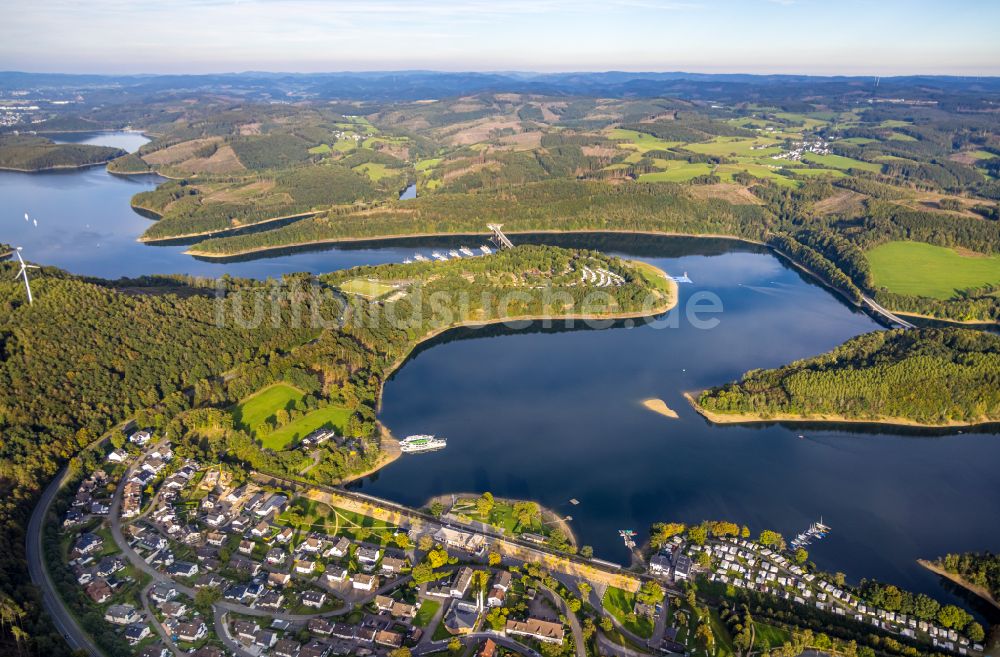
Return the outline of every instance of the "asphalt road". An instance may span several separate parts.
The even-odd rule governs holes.
[[[51,505],[62,485],[66,472],[64,467],[43,492],[31,515],[26,536],[26,553],[30,578],[42,595],[43,605],[50,616],[55,626],[73,650],[82,650],[95,657],[104,657],[103,653],[80,626],[58,593],[44,562],[42,546],[42,527]]]

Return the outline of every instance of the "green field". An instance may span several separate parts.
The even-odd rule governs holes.
[[[638,179],[641,182],[683,182],[702,175],[708,175],[712,173],[712,165],[705,163],[688,163],[684,162],[673,165],[665,171],[661,172],[649,173],[640,175]]]
[[[795,174],[805,177],[834,177],[838,178],[842,177],[846,177],[847,174],[838,169],[825,169],[795,168]]]
[[[339,286],[342,291],[368,298],[377,298],[390,293],[396,289],[392,286],[378,281],[358,278],[347,281]]]
[[[716,173],[724,182],[732,182],[732,175],[741,171],[748,173],[754,177],[771,180],[779,185],[787,187],[797,187],[799,183],[777,172],[777,169],[767,165],[761,164],[725,164],[717,166]]]
[[[768,624],[755,621],[754,624],[755,630],[754,643],[754,647],[762,651],[770,650],[781,646],[792,638],[787,630]]]
[[[283,408],[289,411],[295,403],[305,397],[305,393],[299,389],[286,383],[276,383],[256,393],[245,399],[233,409],[234,426],[252,432],[254,428],[269,419],[273,419],[277,411]]]
[[[877,173],[881,171],[881,165],[838,155],[831,154],[825,155],[811,154],[807,154],[802,157],[805,162],[843,170],[856,169]]]
[[[254,429],[267,420],[273,420],[277,411],[281,409],[291,410],[297,402],[305,397],[304,392],[286,383],[277,383],[245,399],[233,409],[234,426],[256,435]],[[261,438],[264,447],[272,449],[280,449],[302,438],[319,428],[333,428],[342,433],[345,426],[352,413],[349,409],[336,406],[328,406],[306,414]]]
[[[272,449],[280,449],[301,439],[320,428],[332,428],[342,435],[348,421],[352,414],[351,409],[335,406],[327,406],[327,407],[315,410],[275,430],[262,439],[263,446]]]
[[[843,139],[837,141],[840,141],[857,145],[863,145],[871,143],[877,143],[877,139],[868,138],[864,137],[854,137]]]
[[[782,152],[782,148],[778,146],[771,146],[777,140],[763,137],[757,138],[717,137],[709,142],[693,143],[686,145],[683,149],[697,153],[718,156],[738,156],[757,157],[774,155]],[[759,148],[767,145],[769,148]]]
[[[371,180],[376,182],[386,177],[395,175],[394,171],[385,165],[380,163],[368,162],[354,167],[353,170],[365,175]]]
[[[626,591],[615,587],[608,587],[602,599],[602,604],[605,610],[609,613],[627,630],[641,637],[646,638],[652,636],[653,624],[649,618],[640,615],[635,622],[628,622],[626,617],[633,612],[635,601],[635,594]]]
[[[429,624],[433,617],[440,607],[440,603],[436,600],[424,599],[413,620],[413,626],[424,628]]]
[[[415,170],[423,172],[435,167],[443,161],[443,158],[431,158],[418,161],[415,166]]]
[[[681,145],[684,142],[670,141],[666,141],[658,138],[650,134],[631,130],[617,128],[608,131],[608,137],[617,140],[625,140],[620,146],[626,148],[632,148],[644,153],[649,150],[664,150]]]
[[[1000,284],[1000,255],[963,255],[952,249],[918,242],[896,241],[881,245],[867,252],[875,284],[896,293],[945,299],[952,297],[957,290],[989,284]]]
[[[321,144],[307,150],[311,154],[323,154],[330,153],[332,149],[328,144]]]

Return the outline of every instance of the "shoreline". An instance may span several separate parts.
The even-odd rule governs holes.
[[[186,250],[184,254],[210,259],[222,259],[235,258],[259,253],[312,246],[318,247],[359,242],[390,242],[399,240],[459,236],[489,237],[489,234],[473,231],[412,233],[375,236],[349,236],[268,246],[255,247],[230,253],[206,252],[193,248]],[[528,235],[593,234],[628,235],[662,237],[683,237],[732,240],[771,248],[767,243],[747,238],[721,234],[707,233],[692,233],[661,231],[647,231],[603,228],[605,229],[584,229],[562,230],[543,229],[535,230],[505,231],[506,235]],[[176,238],[157,238],[160,239],[180,239],[181,235]]]
[[[925,559],[917,559],[917,563],[924,568],[940,576],[945,578],[968,591],[978,596],[998,609],[1000,609],[1000,602],[992,596],[988,590],[983,587],[973,584],[957,573],[951,573],[936,565],[930,561]]]
[[[413,343],[411,347],[384,370],[377,398],[376,413],[381,412],[383,397],[384,385],[409,358],[420,345],[448,331],[461,328],[477,328],[510,322],[567,321],[590,321],[640,319],[657,316],[676,307],[679,301],[677,283],[667,278],[670,284],[671,294],[662,304],[648,310],[616,313],[595,313],[587,314],[579,313],[564,315],[530,316],[530,315],[487,320],[471,320],[454,323],[428,331]],[[662,274],[666,276],[665,272],[656,268]]]
[[[258,222],[232,227],[166,237],[147,237],[143,235],[139,236],[136,241],[145,244],[152,244],[203,237],[209,237],[254,227],[266,225],[277,221],[312,218],[321,213],[321,211],[311,211],[303,213],[299,213],[269,218]],[[157,215],[161,218],[165,215],[157,211],[132,204],[132,208],[139,208]],[[189,249],[183,252],[186,255],[205,257]]]
[[[554,524],[563,531],[569,543],[575,547],[579,548],[579,542],[568,522],[564,518],[548,507],[532,499],[523,499],[494,496],[495,501],[513,505],[518,502],[532,502],[538,504],[543,523]],[[482,493],[466,492],[440,494],[433,496],[417,508],[427,508],[437,500],[447,507],[451,502],[453,498],[458,499],[465,498],[476,499],[480,497]],[[470,521],[477,523],[481,522],[470,518]]]
[[[505,231],[507,235],[573,235],[586,234],[629,235],[659,237],[681,237],[730,240],[765,247],[799,271],[808,276],[855,308],[867,309],[866,304],[857,302],[843,290],[833,285],[824,278],[789,255],[766,242],[739,236],[712,233],[692,233],[665,231],[613,229],[590,229],[556,230],[552,229]],[[183,254],[205,259],[221,261],[288,249],[318,248],[359,242],[388,243],[399,240],[459,236],[488,237],[486,232],[451,232],[414,233],[359,237],[340,237],[257,247],[226,253],[199,250],[195,244]],[[1000,321],[978,320],[967,321],[941,318],[887,308],[891,313],[904,317],[914,317],[929,321],[973,327],[991,328],[1000,325]],[[186,236],[174,238],[157,238],[162,240],[182,239]]]
[[[49,167],[30,169],[25,169],[0,165],[0,171],[6,171],[22,173],[41,173],[53,171],[70,170],[77,170],[105,166],[115,158],[103,161],[86,164],[72,165],[57,165]]]
[[[950,422],[943,424],[930,424],[897,417],[884,417],[868,419],[855,418],[834,414],[825,414],[804,416],[779,413],[768,417],[748,413],[732,414],[724,414],[711,411],[701,406],[692,392],[684,392],[683,395],[695,411],[714,424],[724,425],[729,424],[790,423],[862,424],[934,429],[968,428],[994,424],[998,420],[987,420],[975,422]]]

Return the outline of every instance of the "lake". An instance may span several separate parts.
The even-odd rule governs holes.
[[[695,413],[680,395],[735,378],[748,369],[775,366],[827,350],[853,336],[881,326],[762,248],[730,240],[592,235],[543,239],[644,259],[675,275],[687,272],[694,283],[680,285],[682,309],[695,294],[716,294],[723,307],[715,329],[698,329],[682,317],[676,328],[649,326],[567,331],[558,327],[523,330],[472,329],[449,332],[425,346],[387,383],[380,417],[395,434],[434,433],[449,438],[447,450],[404,457],[359,485],[368,492],[416,506],[437,493],[489,490],[500,496],[532,498],[568,516],[582,544],[592,544],[598,557],[628,563],[618,529],[645,531],[652,522],[724,519],[793,536],[821,516],[834,530],[828,538],[809,547],[811,556],[821,568],[848,573],[849,578],[876,577],[950,601],[959,600],[914,560],[960,550],[1000,550],[1000,441],[995,428],[960,434],[858,426],[712,426]],[[95,169],[35,174],[0,172],[0,240],[24,247],[25,258],[78,273],[112,278],[157,273],[267,277],[295,271],[324,272],[358,265],[400,261],[418,251],[481,244],[473,238],[444,238],[295,251],[227,262],[197,260],[183,254],[184,246],[150,246],[135,241],[150,223],[128,207],[131,195],[156,186],[157,176],[118,177]],[[80,137],[133,150],[145,139],[132,132]],[[681,416],[670,420],[638,405],[647,397],[661,398]],[[39,221],[37,227],[22,218],[26,210]]]

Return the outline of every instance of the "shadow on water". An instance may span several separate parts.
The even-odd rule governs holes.
[[[457,342],[518,335],[551,335],[563,333],[637,328],[665,316],[662,314],[645,318],[629,319],[603,320],[606,325],[595,326],[590,322],[579,320],[522,320],[522,321],[453,328],[418,344],[387,380],[391,381],[408,363],[414,360],[421,354],[437,346]]]

